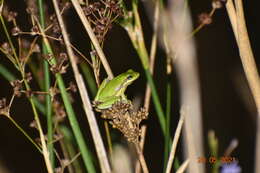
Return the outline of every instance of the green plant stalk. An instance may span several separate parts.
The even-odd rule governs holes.
[[[218,157],[218,139],[216,137],[214,132],[212,131],[211,130],[208,134],[208,143],[211,156],[212,156],[216,158],[217,158],[216,164],[215,162],[212,166],[211,172],[214,173],[218,173],[219,171],[218,172],[220,164]]]
[[[46,107],[45,107],[47,119],[47,132],[48,144],[48,148],[51,164],[54,169],[55,165],[54,149],[53,142],[53,130],[52,113],[51,96],[48,94],[46,94],[45,99],[46,103],[45,104]],[[47,61],[45,61],[43,62],[44,70],[44,90],[47,92],[49,92],[50,86],[50,78],[49,65]],[[38,0],[39,11],[40,17],[40,23],[42,28],[45,28],[44,7],[43,9],[43,0]],[[45,54],[45,55],[49,53],[46,48],[46,47],[43,40],[42,43],[43,54]]]
[[[148,58],[148,54],[143,42],[140,42],[138,48],[136,49],[142,63],[148,83],[151,89],[153,102],[154,102],[155,107],[159,121],[164,137],[166,137],[166,123],[165,118],[159,98],[153,79],[152,75],[149,69],[149,64],[147,67]],[[135,43],[133,42],[132,42],[133,44]]]
[[[88,172],[89,173],[94,173],[96,172],[92,161],[90,155],[90,153],[85,142],[81,131],[77,120],[71,103],[70,102],[69,96],[66,90],[61,74],[57,73],[55,76],[59,87],[66,111],[67,112],[69,121],[76,140],[83,159],[84,164]],[[44,41],[47,51],[51,53],[52,56],[53,54],[53,53],[48,41],[46,38],[46,35],[45,37],[44,32],[42,32]],[[56,61],[55,58],[52,58],[49,63],[52,65],[56,65]]]
[[[143,42],[138,45],[137,44],[130,36],[132,42],[139,56],[143,66],[148,83],[151,89],[152,94],[152,98],[155,106],[155,110],[156,110],[159,121],[164,137],[165,137],[166,133],[166,125],[164,113],[162,109],[162,107],[160,103],[159,97],[157,93],[157,92],[153,79],[152,75],[149,69],[149,64],[147,67],[148,59],[148,54]]]
[[[179,169],[181,165],[180,166],[180,162],[178,158],[176,157],[174,161],[174,169],[177,170]]]
[[[165,140],[164,155],[164,172],[166,171],[167,161],[168,163],[168,158],[170,150],[171,143],[170,136],[170,124],[171,118],[170,120],[171,106],[171,88],[170,79],[167,83],[166,94],[166,136]]]
[[[85,63],[80,63],[80,66],[86,81],[88,85],[92,96],[94,97],[97,91],[96,83],[95,82],[95,78],[94,80],[93,75],[91,75],[92,73],[89,66]]]
[[[64,137],[60,142],[61,144],[62,150],[67,150],[62,152],[66,155],[67,154],[70,160],[74,157],[77,153],[73,144],[74,139],[75,140],[73,135],[70,129],[69,130],[66,126],[60,125],[58,129],[60,132]],[[75,172],[76,173],[83,173],[83,171],[81,167],[79,159],[77,159],[72,162],[72,165],[75,170]],[[74,171],[68,171],[70,172],[74,172]]]
[[[147,78],[149,85],[151,89],[153,102],[155,107],[155,111],[156,110],[159,121],[164,137],[166,136],[166,128],[165,117],[160,103],[158,94],[157,93],[153,79],[149,69],[145,69],[146,78]]]
[[[53,173],[53,167],[52,169],[50,160],[49,156],[49,153],[47,149],[47,146],[45,146],[44,136],[40,122],[38,114],[32,98],[29,99],[29,100],[31,104],[33,110],[34,116],[34,118],[36,122],[39,132],[41,140],[41,142],[43,149],[43,154],[45,162],[48,172],[49,173]],[[27,89],[28,92],[30,90],[29,86],[25,80],[25,85]],[[47,151],[45,152],[48,152],[44,154],[44,149],[45,147]]]
[[[69,100],[69,97],[67,92],[62,78],[60,74],[56,74],[56,77],[61,94],[65,106],[66,112],[67,110],[69,120],[74,134],[80,150],[83,158],[83,160],[88,172],[90,173],[94,173],[96,172],[92,161],[90,156],[90,152],[88,150],[85,142],[77,120],[71,104]]]
[[[160,103],[159,97],[157,93],[156,88],[154,83],[153,78],[149,69],[149,58],[146,47],[145,48],[144,40],[141,23],[137,7],[137,1],[133,1],[133,9],[134,17],[135,21],[134,26],[140,34],[136,40],[130,35],[133,35],[129,32],[135,32],[132,30],[127,30],[129,34],[131,40],[137,52],[142,63],[143,67],[145,71],[145,74],[152,92],[152,97],[155,107],[159,121],[164,137],[166,137],[166,123],[164,113],[162,107]]]

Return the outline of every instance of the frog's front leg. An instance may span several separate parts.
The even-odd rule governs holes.
[[[107,78],[105,79],[104,79],[99,87],[99,88],[96,95],[95,100],[98,100],[100,96],[100,94],[105,87],[109,81],[109,79]]]

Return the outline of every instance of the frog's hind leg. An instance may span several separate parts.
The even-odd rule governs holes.
[[[114,96],[112,97],[113,96],[109,97],[104,100],[102,100],[102,103],[98,104],[97,108],[100,109],[108,109],[109,108],[115,103],[119,100],[120,100],[121,97],[119,96]]]

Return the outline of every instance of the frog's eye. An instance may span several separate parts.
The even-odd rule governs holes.
[[[133,77],[134,76],[131,75],[127,76],[127,80],[131,80]]]

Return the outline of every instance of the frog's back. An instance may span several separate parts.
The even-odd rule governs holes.
[[[109,97],[116,96],[118,91],[119,89],[120,91],[121,85],[121,77],[120,75],[116,77],[111,80],[106,79],[102,82],[101,87],[102,85],[103,84],[104,86],[99,89],[97,94],[95,98],[95,100],[102,101],[102,100],[107,98]],[[103,83],[104,82],[104,84]]]

